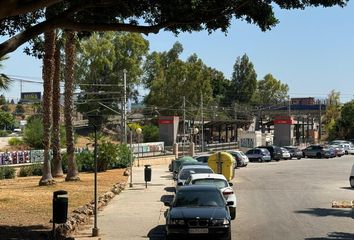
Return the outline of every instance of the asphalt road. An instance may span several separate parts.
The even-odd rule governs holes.
[[[349,186],[349,176],[351,167],[354,162],[354,156],[344,156],[340,158],[326,159],[311,159],[291,160],[267,163],[251,163],[245,168],[237,169],[234,184],[237,196],[238,205],[237,216],[232,225],[233,239],[242,240],[297,240],[302,239],[307,240],[354,239],[354,222],[351,209],[340,209],[330,208],[333,200],[354,200],[354,191]]]

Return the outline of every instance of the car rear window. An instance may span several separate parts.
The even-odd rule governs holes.
[[[193,181],[192,180],[192,184],[199,185],[214,185],[218,187],[220,189],[227,187],[228,187],[228,183],[225,180],[221,179],[216,179],[208,178],[206,179],[197,179]]]
[[[173,207],[223,207],[225,206],[225,202],[220,192],[220,191],[209,190],[207,191],[195,190],[191,191],[189,190],[185,191],[181,190],[176,193],[176,195]]]
[[[186,180],[191,174],[191,172],[196,173],[213,173],[213,171],[209,168],[195,168],[191,169],[183,169],[181,173],[179,178],[182,180]]]

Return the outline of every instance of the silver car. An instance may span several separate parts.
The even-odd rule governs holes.
[[[249,149],[246,153],[247,158],[248,157],[250,161],[252,161],[265,162],[263,161],[270,162],[271,160],[271,155],[269,151],[267,149],[263,148],[254,148],[250,150]]]

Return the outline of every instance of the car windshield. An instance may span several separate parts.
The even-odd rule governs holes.
[[[225,206],[225,202],[219,191],[209,190],[208,191],[202,190],[197,190],[189,191],[191,190],[185,191],[181,190],[177,192],[174,203],[173,207],[223,207]]]
[[[194,169],[190,168],[192,169],[183,169],[180,174],[179,179],[184,180],[186,180],[191,174],[191,172],[196,173],[213,173],[213,171],[209,168],[192,168]]]
[[[223,179],[217,179],[207,178],[205,179],[197,179],[193,181],[192,180],[192,184],[199,185],[214,185],[220,189],[227,187],[228,187],[228,182]]]

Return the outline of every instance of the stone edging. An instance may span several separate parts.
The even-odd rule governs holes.
[[[56,229],[56,239],[66,239],[78,229],[78,227],[88,222],[91,216],[93,216],[94,208],[94,201],[91,201],[83,206],[79,207],[72,212],[75,213],[70,216],[65,224],[58,225]],[[98,201],[98,205],[97,203],[98,210],[102,208],[107,205],[110,201],[112,199],[117,195],[121,193],[121,191],[125,189],[126,182],[122,182],[114,185],[111,190],[99,196]]]

